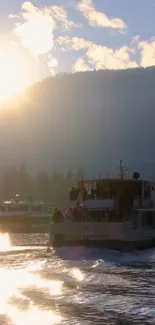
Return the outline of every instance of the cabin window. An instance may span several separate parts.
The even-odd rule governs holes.
[[[101,213],[101,219],[102,221],[106,221],[106,212],[104,211],[99,212]]]
[[[149,227],[153,227],[153,217],[152,212],[148,211],[147,211],[145,215],[146,219],[146,226]]]
[[[106,212],[104,211],[100,211],[99,213],[99,217],[101,222],[106,221]]]
[[[151,190],[149,186],[147,186],[149,185],[145,186],[144,191],[144,198],[146,199],[150,198]]]
[[[132,224],[133,228],[138,228],[139,224],[139,212],[137,211],[135,211],[132,216]]]
[[[141,223],[142,227],[145,227],[146,223],[146,218],[145,213],[142,213],[141,218]]]
[[[141,219],[141,223],[142,227],[146,227],[151,228],[155,226],[155,213],[151,211],[147,211],[143,213],[142,214]]]
[[[117,218],[116,219],[116,215],[115,211],[111,211],[110,210],[109,215],[108,221],[113,222],[115,222]]]
[[[100,211],[99,210],[96,214],[96,220],[94,221],[101,222],[102,220],[102,212]]]
[[[131,217],[130,213],[128,212],[126,212],[123,218],[124,221],[130,221]]]
[[[121,222],[122,221],[122,217],[121,214],[114,211],[110,211],[106,213],[106,221],[109,222]]]
[[[155,228],[155,211],[152,212],[153,224],[153,228]]]
[[[100,222],[105,221],[105,212],[103,211],[91,211],[90,214],[90,219],[89,217],[90,221],[95,222]]]
[[[97,217],[97,212],[95,211],[91,211],[90,213],[90,217],[91,221],[96,221]]]

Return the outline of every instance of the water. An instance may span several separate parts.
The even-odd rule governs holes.
[[[48,239],[48,235],[22,235],[13,236],[5,235],[0,235],[0,324],[29,325],[34,325],[34,321],[38,325],[67,324],[77,325],[112,324],[129,324],[155,324],[155,250],[149,250],[144,252],[122,253],[111,251],[94,249],[76,248],[63,248],[47,253],[45,245]]]

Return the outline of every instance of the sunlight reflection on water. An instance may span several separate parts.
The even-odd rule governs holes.
[[[57,315],[51,311],[47,310],[41,310],[36,307],[32,306],[26,311],[26,313],[14,307],[9,307],[9,315],[13,322],[17,325],[30,325],[35,323],[33,322],[37,322],[37,325],[45,325],[56,324],[61,322],[61,316]]]
[[[35,306],[31,299],[22,294],[22,290],[32,289],[36,288],[43,289],[47,291],[49,295],[53,296],[60,295],[63,281],[46,280],[39,275],[39,273],[34,273],[41,270],[44,264],[42,261],[34,262],[30,261],[25,267],[21,268],[14,268],[10,266],[0,268],[0,315],[7,315],[10,320],[16,325],[31,325],[36,321],[38,325],[45,325],[56,324],[61,322],[61,316],[50,309],[46,308],[42,309],[37,306]],[[8,234],[0,234],[0,252],[6,252],[10,251],[14,248],[11,244],[10,238]],[[26,308],[23,309],[22,302],[24,302]],[[15,302],[19,302],[17,306],[14,306]]]
[[[9,235],[8,233],[4,233],[3,235],[1,232],[0,237],[0,251],[6,251],[10,250],[11,246],[12,247]]]
[[[37,325],[46,325],[55,324],[61,321],[61,316],[56,314],[51,310],[42,310],[32,304],[28,302],[27,311],[20,310],[21,307],[18,308],[13,306],[11,302],[18,298],[21,303],[23,299],[25,299],[23,295],[20,292],[21,289],[27,289],[33,287],[46,289],[50,295],[57,295],[61,294],[61,290],[62,282],[60,281],[50,281],[42,279],[40,276],[30,273],[27,269],[23,269],[11,270],[0,268],[0,294],[1,292],[0,299],[0,314],[7,314],[12,320],[15,325],[30,325],[37,321]]]
[[[35,322],[39,325],[61,324],[66,325],[77,325],[111,324],[115,325],[122,324],[134,324],[138,325],[155,324],[154,301],[155,279],[155,250],[151,250],[141,253],[137,252],[126,254],[104,250],[90,250],[76,248],[72,249],[67,248],[61,249],[60,256],[53,250],[48,254],[45,247],[41,246],[37,248],[38,242],[43,244],[47,236],[43,237],[42,234],[16,235],[0,234],[0,325],[31,325]],[[22,245],[22,241],[25,246],[13,246],[16,245]],[[30,247],[30,243],[37,246]]]
[[[73,275],[77,281],[83,281],[84,277],[84,276],[80,269],[74,268],[71,270],[71,275]]]

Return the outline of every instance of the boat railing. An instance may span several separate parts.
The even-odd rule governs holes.
[[[85,207],[91,209],[91,208],[98,209],[96,208],[111,209],[115,209],[117,205],[117,201],[116,198],[113,198],[109,199],[90,199],[84,200],[84,203]],[[143,203],[140,196],[138,196],[134,198],[133,203],[133,208],[138,208],[142,207],[147,208],[151,208],[153,204],[152,200],[149,198],[143,199]],[[77,205],[77,200],[73,200],[69,202],[69,208],[71,208]]]
[[[94,208],[101,208],[106,209],[104,208],[110,209],[114,208],[115,204],[115,200],[113,199],[99,199],[101,200],[97,199],[93,200],[87,199],[89,200],[85,200],[84,203],[85,207],[90,209],[92,208],[96,209]],[[69,208],[71,208],[77,205],[77,201],[70,201],[69,204]]]

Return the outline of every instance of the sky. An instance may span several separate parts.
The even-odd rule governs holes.
[[[7,99],[17,92],[46,77],[65,72],[76,72],[89,70],[110,69],[124,69],[140,67],[146,67],[155,65],[155,0],[56,0],[36,0],[32,1],[12,0],[0,1],[0,99]]]

